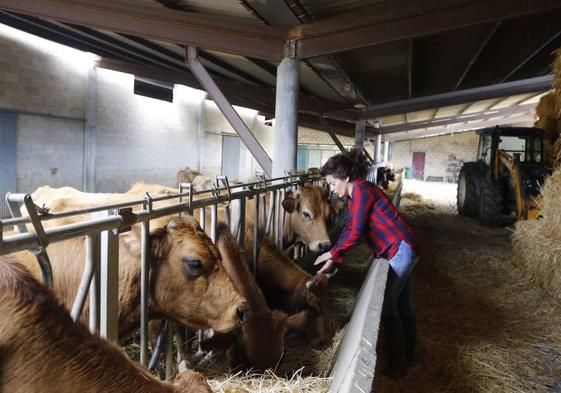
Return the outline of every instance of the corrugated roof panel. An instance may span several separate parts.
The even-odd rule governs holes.
[[[255,21],[255,19],[243,5],[239,1],[209,0],[179,0],[189,11],[217,15],[225,16],[248,19],[249,20]]]
[[[340,95],[334,90],[313,70],[304,62],[302,62],[300,72],[300,80],[301,86],[318,96],[328,100],[336,101],[340,102],[344,102]]]
[[[532,93],[528,94],[521,94],[508,97],[506,97],[502,100],[496,104],[491,107],[490,109],[500,109],[505,108],[516,105],[536,95],[534,94],[536,93]]]
[[[435,119],[440,118],[458,115],[470,104],[458,104],[460,105],[456,105],[443,107],[438,108],[434,117]]]
[[[435,113],[435,109],[428,109],[430,110],[425,110],[407,113],[406,116],[407,121],[409,122],[424,121],[432,119]]]
[[[219,52],[207,50],[207,52],[213,55],[232,66],[261,80],[270,85],[275,87],[276,81],[276,77],[263,69],[246,58],[238,55],[230,54]]]
[[[491,99],[474,102],[469,105],[461,114],[466,114],[484,111],[489,109],[495,105],[499,102],[503,100],[502,98],[496,99],[498,98],[493,98],[495,99]]]
[[[387,126],[394,125],[403,124],[406,122],[406,118],[404,114],[396,114],[398,115],[394,115],[379,117],[378,120],[382,126]]]
[[[300,2],[313,19],[319,19],[332,16],[375,4],[379,4],[384,2],[384,0],[334,0],[330,1],[320,0],[300,0]]]

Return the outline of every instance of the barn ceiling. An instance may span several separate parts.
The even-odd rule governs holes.
[[[368,133],[381,132],[399,139],[405,136],[425,133],[446,124],[469,124],[461,121],[470,115],[480,121],[498,121],[524,115],[529,118],[530,107],[549,86],[554,49],[561,47],[561,0],[472,0],[334,0],[66,0],[0,0],[0,23],[100,56],[99,66],[131,73],[139,76],[201,88],[184,63],[185,45],[198,46],[200,60],[232,103],[256,109],[269,116],[274,116],[276,66],[286,53],[301,58],[300,124],[319,129],[330,127],[340,134],[353,135],[356,120],[363,115],[368,121]],[[328,124],[319,120],[320,115],[328,120]]]

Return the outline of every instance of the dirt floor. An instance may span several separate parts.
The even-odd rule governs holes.
[[[422,243],[422,259],[413,272],[413,299],[418,320],[419,340],[416,360],[411,366],[408,375],[399,382],[390,381],[376,371],[374,392],[561,392],[561,306],[543,292],[522,281],[520,273],[512,262],[512,247],[509,228],[486,228],[479,226],[476,220],[458,216],[455,210],[455,185],[410,181],[405,184],[401,210],[407,220],[416,231]]]

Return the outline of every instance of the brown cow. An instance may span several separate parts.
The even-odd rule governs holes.
[[[291,244],[297,239],[307,244],[311,250],[316,251],[327,250],[331,245],[327,230],[327,220],[330,214],[338,212],[343,206],[342,200],[329,201],[329,190],[318,186],[304,185],[294,193],[288,192],[281,204],[286,212],[284,227],[284,243],[285,247]],[[180,191],[156,184],[135,183],[128,192],[135,195],[140,195],[146,191],[153,196],[157,194],[168,194]],[[249,200],[246,206],[246,215],[248,223],[252,221],[255,213],[254,198]],[[195,196],[195,199],[209,198],[210,194]],[[267,205],[269,202],[269,194],[267,193]]]
[[[280,309],[291,316],[290,326],[291,330],[301,331],[306,336],[312,347],[319,348],[330,343],[333,333],[330,328],[327,310],[328,297],[327,286],[330,275],[321,274],[313,276],[294,263],[268,238],[259,239],[260,246],[257,270],[257,282],[264,294],[270,307]],[[247,229],[245,240],[247,244],[252,244],[253,238],[253,232]]]
[[[150,318],[164,317],[195,329],[213,329],[220,332],[227,332],[235,328],[247,318],[248,310],[247,302],[238,293],[220,262],[220,256],[216,247],[193,218],[168,218],[168,225],[156,229],[150,234],[151,248],[150,290],[149,298]],[[124,336],[140,324],[140,246],[138,228],[119,236],[119,334]],[[76,238],[50,245],[47,249],[53,266],[54,291],[67,308],[71,308],[81,279],[83,264],[74,262],[84,260],[85,245],[84,238]],[[29,252],[12,254],[32,269],[38,275],[36,262]],[[86,317],[88,303],[81,317],[83,321]]]
[[[226,225],[221,222],[217,231],[217,246],[222,256],[225,269],[242,296],[248,299],[251,315],[240,331],[227,335],[216,335],[203,343],[204,349],[225,349],[236,341],[242,349],[241,356],[244,363],[256,369],[263,370],[273,367],[279,363],[284,351],[284,338],[288,328],[287,323],[287,315],[281,311],[271,311],[248,266],[240,254],[238,246]]]
[[[174,385],[156,379],[144,369],[130,361],[118,347],[90,333],[82,324],[73,322],[68,312],[48,289],[35,280],[24,267],[16,263],[9,263],[5,257],[0,257],[0,391],[12,393],[72,393],[77,392],[100,393],[212,393],[201,374],[191,371],[179,374]]]
[[[298,189],[295,193],[288,192],[282,204],[286,212],[284,224],[284,242],[285,247],[293,243],[298,239],[308,245],[311,251],[327,251],[331,246],[331,242],[328,235],[327,228],[327,220],[330,214],[337,212],[342,208],[342,200],[329,201],[329,190],[318,186],[304,185]]]
[[[330,342],[332,335],[327,314],[327,275],[313,276],[291,262],[271,240],[260,241],[259,259],[257,280],[271,308],[279,308],[289,315],[290,330],[297,330],[305,334],[313,347],[320,347]],[[332,205],[328,200],[329,192],[321,187],[305,185],[296,193],[288,193],[283,203],[287,213],[285,220],[285,230],[286,240],[293,240],[297,235],[302,240],[320,248],[321,241],[316,239],[327,238],[326,221],[329,214],[342,207],[340,199]],[[246,227],[246,244],[249,248],[253,241],[253,233],[251,221],[253,217],[254,207],[250,199],[246,209],[248,216]],[[156,192],[162,189],[159,185],[147,185],[146,192]],[[223,211],[219,209],[219,219],[223,219]],[[306,283],[310,283],[311,288],[306,288]],[[210,225],[205,226],[208,234]],[[327,246],[327,239],[321,247]]]

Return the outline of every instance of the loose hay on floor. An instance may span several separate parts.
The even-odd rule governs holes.
[[[264,374],[240,373],[219,378],[209,379],[208,382],[214,393],[321,393],[326,392],[329,384],[330,378],[310,377],[303,376],[301,370],[293,374],[291,378],[281,378],[270,371],[265,372]]]

